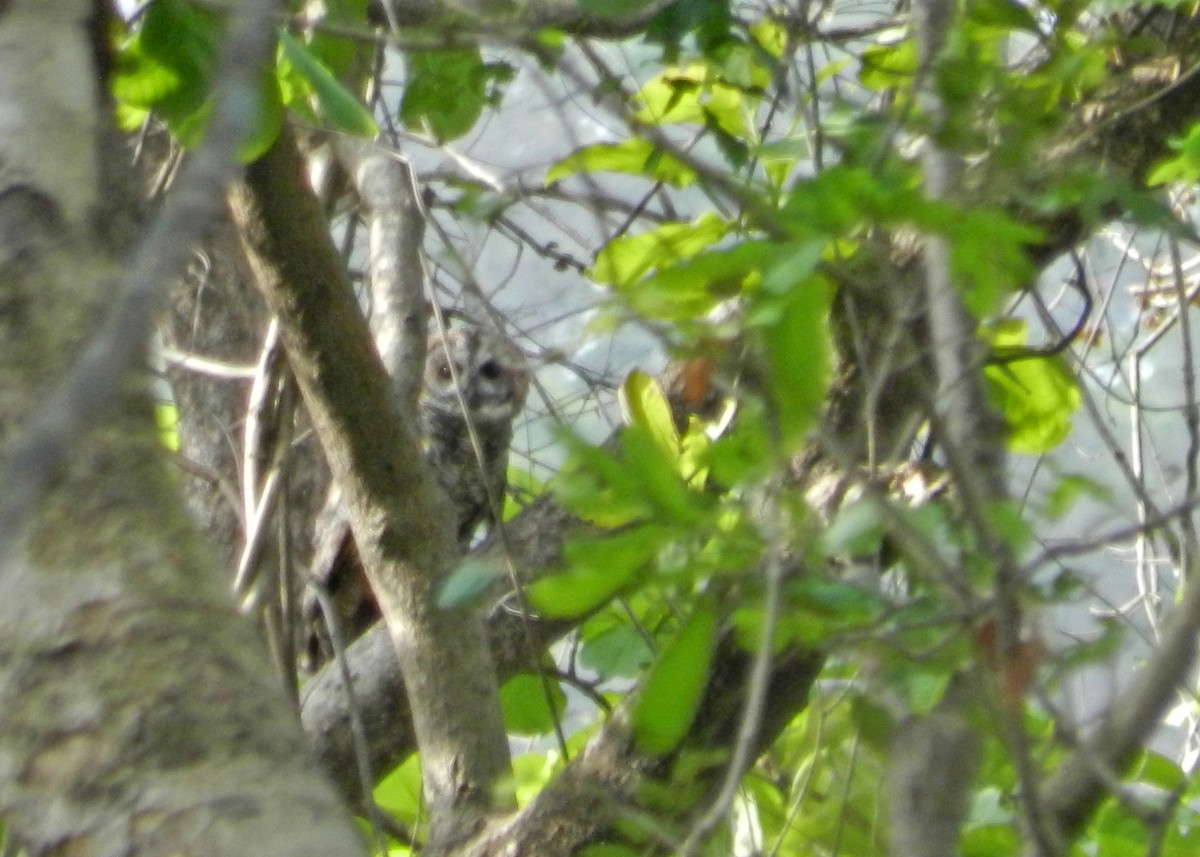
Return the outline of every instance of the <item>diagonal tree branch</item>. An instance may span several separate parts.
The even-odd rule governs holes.
[[[270,309],[277,315],[292,368],[349,512],[357,546],[400,661],[422,760],[433,843],[447,844],[471,834],[493,808],[494,789],[509,771],[508,749],[499,710],[497,686],[482,619],[467,609],[441,610],[435,603],[436,587],[457,556],[451,513],[428,471],[418,443],[419,421],[415,412],[397,413],[386,373],[332,244],[320,208],[304,181],[303,162],[287,128],[269,152],[249,168],[247,186],[236,191],[231,205],[254,275]]]

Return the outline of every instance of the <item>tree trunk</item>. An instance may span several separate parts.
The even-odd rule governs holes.
[[[361,852],[361,841],[342,804],[308,757],[302,734],[253,628],[235,614],[213,553],[192,528],[167,453],[158,440],[146,378],[107,377],[98,405],[80,425],[69,400],[46,394],[89,343],[109,305],[124,274],[114,259],[110,213],[102,209],[114,180],[100,174],[121,160],[96,156],[108,112],[98,102],[88,4],[82,0],[19,0],[0,5],[0,345],[0,444],[8,494],[37,502],[25,508],[4,507],[0,562],[0,806],[10,835],[30,853],[320,855]],[[14,466],[14,461],[44,462],[26,453],[51,448],[59,440],[66,454],[50,457],[43,480]],[[51,427],[51,438],[30,434],[34,415],[40,428]],[[126,347],[135,355],[146,331]],[[150,248],[179,255],[180,247]]]

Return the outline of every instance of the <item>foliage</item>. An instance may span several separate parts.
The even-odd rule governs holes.
[[[540,617],[577,623],[567,676],[550,667],[510,679],[501,695],[509,731],[548,739],[517,760],[518,793],[526,803],[553,779],[564,759],[548,742],[568,705],[587,710],[587,726],[569,740],[574,750],[624,702],[638,748],[664,764],[646,783],[635,807],[671,836],[706,790],[695,784],[728,764],[733,747],[692,745],[718,654],[728,642],[749,659],[816,651],[825,664],[804,705],[790,714],[743,773],[733,811],[741,853],[870,855],[887,853],[887,760],[897,721],[938,711],[957,676],[982,689],[965,712],[985,747],[961,833],[965,855],[1018,854],[1024,845],[1027,795],[1014,771],[1019,755],[1048,777],[1078,740],[1059,703],[1090,669],[1130,658],[1118,624],[1091,624],[1075,637],[1042,641],[1042,618],[1101,595],[1102,584],[1049,546],[1065,521],[1120,506],[1106,482],[1063,466],[1085,402],[1122,370],[1091,355],[1107,316],[1062,336],[1063,311],[1043,296],[1056,276],[1050,260],[1124,213],[1135,224],[1191,228],[1147,186],[1200,178],[1200,124],[1180,129],[1148,177],[1050,159],[1076,133],[1070,122],[1112,84],[1109,57],[1129,47],[1118,28],[1096,23],[1086,4],[1027,6],[993,0],[959,5],[933,68],[920,69],[914,36],[899,19],[837,39],[808,24],[715,0],[679,0],[658,13],[624,47],[645,60],[634,78],[613,74],[596,44],[590,71],[595,100],[614,99],[615,138],[562,147],[536,190],[492,187],[469,170],[439,184],[436,195],[471,227],[515,231],[511,211],[539,193],[582,198],[595,188],[632,187],[640,205],[617,227],[610,217],[589,261],[575,265],[604,295],[592,327],[610,330],[632,322],[652,331],[685,371],[684,394],[635,371],[620,383],[622,423],[611,444],[597,448],[567,425],[556,435],[567,460],[548,483],[524,473],[529,493],[547,492],[590,527],[566,543],[559,572],[529,584],[524,598]],[[405,45],[401,96],[367,107],[354,46],[321,28],[280,32],[278,63],[263,84],[263,121],[247,159],[269,147],[286,111],[339,133],[368,137],[396,122],[435,144],[466,140],[500,109],[530,56],[552,81],[571,77],[560,34],[545,30],[505,51],[461,44]],[[986,387],[1007,428],[1007,450],[1041,463],[1023,498],[971,509],[957,489],[962,466],[930,420],[933,392],[927,351],[942,331],[923,329],[911,288],[912,246],[933,236],[947,243],[949,269],[988,363],[961,369]],[[156,116],[185,147],[202,135],[220,19],[181,0],[156,0],[122,39],[112,90],[127,120]],[[1077,853],[1145,853],[1150,838],[1164,855],[1193,853],[1197,841],[1195,761],[1142,747],[1118,795],[1105,801],[1075,843]],[[930,140],[964,167],[960,192],[931,199],[915,149]],[[407,824],[420,819],[416,769],[410,761],[380,784],[377,802]],[[504,575],[468,558],[440,591],[444,606],[472,603]],[[1007,653],[997,649],[994,606],[1007,596],[1030,614]],[[1139,297],[1170,325],[1188,311],[1182,288]],[[589,845],[589,855],[642,853],[649,834],[622,829],[625,841]],[[1166,560],[1187,533],[1168,516],[1150,524]],[[621,19],[646,3],[581,3],[591,16]],[[329,23],[367,27],[365,8],[335,3]],[[924,398],[887,412],[887,394],[915,382]],[[1002,582],[996,543],[1022,563],[1017,582]],[[572,260],[548,242],[531,248],[564,270]],[[732,847],[733,827],[713,835],[712,854]],[[568,701],[569,679],[587,685],[589,702]],[[1070,221],[1079,240],[1057,245],[1056,228]],[[940,117],[928,108],[930,91],[947,107]],[[1005,717],[1018,725],[1021,743],[1000,727]],[[1136,318],[1112,338],[1139,335]],[[862,411],[837,422],[846,400]],[[727,692],[740,705],[746,683]]]

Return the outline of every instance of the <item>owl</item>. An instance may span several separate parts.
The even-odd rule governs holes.
[[[480,524],[491,525],[504,504],[508,451],[512,440],[513,422],[525,403],[530,377],[522,354],[511,342],[476,326],[461,326],[429,340],[420,406],[425,455],[437,480],[450,499],[457,515],[457,532],[460,548],[467,549]],[[480,449],[476,452],[472,431]]]
[[[465,552],[482,526],[494,525],[505,498],[508,453],[515,419],[523,407],[531,375],[521,352],[509,340],[478,325],[462,324],[429,338],[422,391],[419,400],[423,450],[431,472],[452,502],[459,548]],[[303,667],[313,671],[332,656],[325,622],[313,586],[322,586],[328,594],[347,644],[378,618],[378,609],[367,583],[338,490],[334,486],[317,520],[311,578],[304,600]]]

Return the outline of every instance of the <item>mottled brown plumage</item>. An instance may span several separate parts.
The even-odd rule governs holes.
[[[529,372],[522,354],[511,342],[476,325],[460,325],[441,335],[430,336],[420,403],[423,448],[433,473],[455,510],[459,547],[465,552],[482,525],[490,526],[504,501],[508,452],[512,440],[513,422],[523,407],[529,384]],[[309,586],[322,586],[330,595],[344,639],[349,643],[378,618],[378,610],[362,569],[340,493],[333,487],[318,520]],[[315,593],[308,591],[304,600],[304,666],[313,671],[332,655],[325,624]],[[477,456],[471,437],[472,428],[480,448]]]

